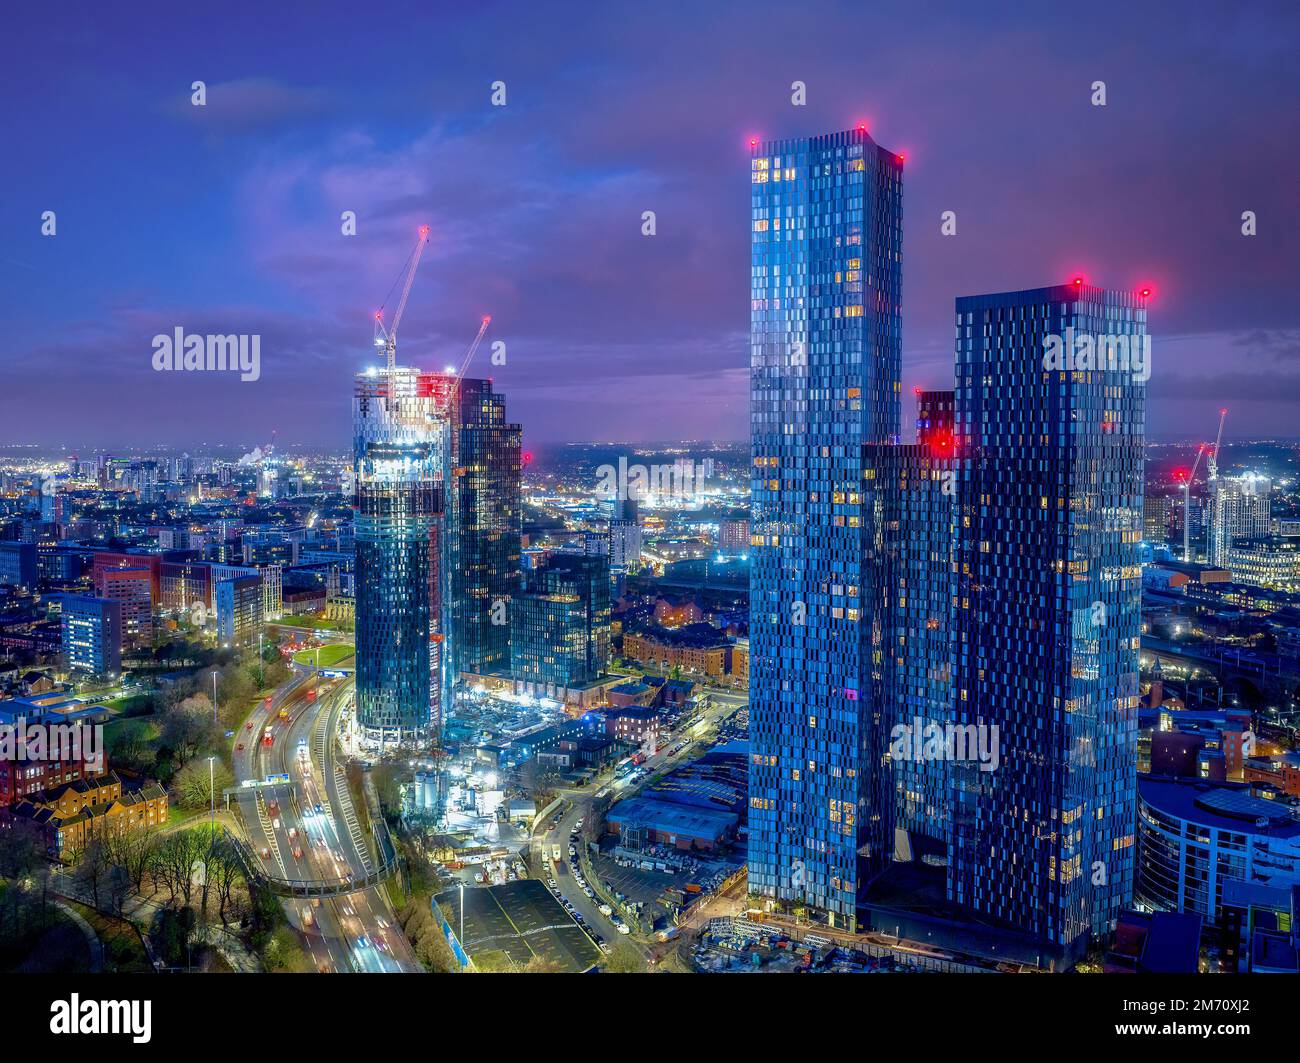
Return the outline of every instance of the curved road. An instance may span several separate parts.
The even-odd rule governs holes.
[[[339,718],[352,693],[350,680],[317,681],[311,676],[298,676],[277,690],[268,704],[259,705],[236,738],[235,773],[239,782],[279,777],[281,781],[243,789],[235,795],[250,843],[269,877],[331,884],[371,870],[377,865],[369,837],[362,832],[334,752]],[[287,915],[319,971],[414,972],[422,970],[398,925],[385,891],[375,886],[336,898],[285,899]],[[269,747],[257,739],[268,726],[273,740]]]

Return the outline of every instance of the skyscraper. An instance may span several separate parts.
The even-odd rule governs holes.
[[[356,668],[357,720],[367,740],[380,744],[424,742],[435,734],[442,717],[446,687],[443,674],[443,582],[446,577],[442,554],[449,465],[449,404],[455,378],[399,367],[371,369],[356,376],[354,396],[354,463],[356,486]]]
[[[507,422],[504,397],[493,392],[490,380],[461,379],[453,404],[452,444],[453,448],[450,529],[448,537],[450,586],[450,671],[452,682],[462,673],[483,674],[510,669],[510,606],[519,593],[522,526],[521,474],[521,427]]]
[[[877,598],[882,591],[873,484],[864,479],[864,446],[895,441],[899,425],[902,160],[861,130],[754,145],[751,163],[751,364],[752,508],[750,661],[751,737],[749,881],[751,891],[775,904],[810,904],[842,926],[856,926],[858,890],[892,852],[893,782],[882,778],[881,638]]]
[[[956,510],[953,392],[918,392],[915,444],[867,445],[864,457],[866,482],[874,483],[881,544],[874,555],[881,574],[876,621],[881,631],[882,728],[892,737],[899,726],[924,739],[928,728],[948,725],[952,710],[953,573],[951,564]],[[951,819],[951,777],[946,760],[891,755],[886,776],[894,786],[895,860],[946,861]]]
[[[1220,567],[1229,567],[1229,557],[1234,541],[1239,538],[1256,538],[1270,534],[1271,527],[1271,480],[1252,472],[1234,476],[1215,474],[1210,479],[1206,513],[1207,562]]]
[[[639,568],[643,541],[638,502],[632,498],[622,498],[613,500],[613,511],[609,524],[609,561],[611,566],[625,571],[629,568]]]
[[[955,724],[998,729],[999,767],[991,771],[955,763],[948,894],[953,903],[1032,938],[1050,957],[1075,956],[1089,934],[1106,936],[1133,890],[1141,543],[1146,374],[1135,367],[1147,335],[1144,297],[1076,284],[957,299],[956,421],[958,481],[953,706]],[[1118,348],[1132,353],[1128,360],[1106,357]],[[1149,346],[1140,365],[1150,371]]]

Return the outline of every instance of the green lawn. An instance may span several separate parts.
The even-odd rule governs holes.
[[[341,631],[349,629],[349,625],[344,621],[306,615],[284,615],[277,623],[288,626],[311,628],[315,629]]]
[[[355,653],[354,645],[343,643],[335,643],[323,646],[318,649],[305,649],[294,655],[294,662],[301,665],[331,668],[351,659]]]
[[[83,916],[95,931],[104,948],[106,970],[113,973],[152,973],[153,969],[145,951],[139,934],[133,925],[125,920],[103,914],[88,906],[76,901],[64,901],[73,909]]]

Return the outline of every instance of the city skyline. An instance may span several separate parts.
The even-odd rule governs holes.
[[[1090,12],[754,2],[589,11],[493,0],[473,10],[377,5],[362,18],[341,0],[257,11],[254,34],[227,10],[151,18],[144,4],[107,15],[78,1],[17,30],[18,56],[0,75],[31,96],[10,115],[24,156],[0,198],[0,279],[12,297],[0,384],[8,432],[0,436],[0,967],[50,1009],[49,1032],[152,1035],[153,990],[86,1000],[39,974],[760,974],[784,1028],[802,985],[831,1013],[860,989],[816,974],[931,974],[872,982],[892,1022],[977,1034],[989,1021],[1039,1050],[1064,1035],[1239,1037],[1287,1025],[1284,1007],[1255,1008],[1255,974],[1300,974],[1300,312],[1288,284],[1300,208],[1300,80],[1291,68],[1300,10],[1188,12],[1170,3]],[[311,979],[311,1006],[244,1026],[298,1044],[307,1029],[329,1042],[370,998],[350,979]],[[428,992],[404,978],[378,1014],[397,1030]],[[1019,1010],[1006,1011],[1006,983],[972,975],[1081,974],[1017,980]],[[454,979],[440,1016],[467,1017]],[[253,999],[221,979],[211,1003]]]
[[[145,62],[107,66],[140,50],[131,13],[110,24],[83,8],[15,35],[56,33],[70,61],[55,74],[29,46],[0,77],[23,80],[36,103],[11,116],[16,135],[30,148],[0,212],[8,249],[0,261],[13,300],[0,386],[13,397],[7,442],[121,445],[269,437],[337,447],[348,379],[371,359],[369,324],[422,222],[433,226],[429,250],[405,323],[403,357],[423,370],[458,362],[482,313],[495,318],[487,340],[505,343],[505,364],[491,364],[487,343],[470,370],[510,397],[526,446],[572,439],[580,411],[589,439],[745,438],[745,294],[732,266],[744,257],[745,217],[730,208],[748,141],[864,124],[908,158],[902,352],[904,387],[950,388],[948,311],[956,295],[1017,289],[1078,273],[1110,289],[1151,285],[1160,341],[1151,386],[1153,439],[1203,437],[1223,401],[1242,411],[1227,434],[1290,435],[1298,327],[1286,277],[1296,206],[1286,187],[1296,168],[1296,92],[1283,43],[1297,16],[1280,10],[1240,21],[1225,12],[1213,35],[1167,5],[1125,14],[1133,44],[1051,11],[1028,30],[1012,16],[947,14],[914,28],[902,8],[838,16],[876,29],[870,76],[861,75],[856,51],[800,27],[796,14],[760,7],[743,23],[692,10],[700,32],[668,31],[653,15],[597,16],[559,40],[543,15],[515,13],[514,26],[554,45],[543,56],[523,31],[488,48],[490,14],[440,13],[437,34],[414,31],[385,40],[394,61],[377,72],[363,44],[374,31],[325,5],[292,56],[269,62],[283,38],[273,25],[253,44],[222,25],[150,19],[150,38],[167,44]],[[151,371],[150,339],[175,330],[261,337],[261,378],[250,382]],[[65,413],[56,436],[40,409],[57,397]],[[222,62],[206,57],[199,38],[230,45]],[[917,83],[916,50],[940,76]],[[341,235],[342,211],[356,212],[357,236]],[[205,78],[205,106],[191,105],[191,84]],[[702,62],[712,49],[754,61]],[[955,212],[956,236],[941,235],[942,212]],[[1255,237],[1240,233],[1245,210],[1259,219]],[[55,211],[56,236],[41,235],[43,212]],[[656,211],[656,235],[641,235],[645,210]],[[1106,82],[1106,106],[1093,105],[1095,81]],[[1205,143],[1216,145],[1214,165],[1198,163]],[[492,106],[494,82],[504,82],[505,106]],[[77,162],[93,151],[95,180]]]

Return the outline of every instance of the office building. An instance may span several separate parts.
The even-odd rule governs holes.
[[[1290,888],[1300,885],[1300,817],[1294,800],[1276,796],[1264,797],[1250,785],[1145,777],[1138,780],[1138,865],[1135,895],[1138,903],[1154,910],[1200,913],[1210,926],[1223,926],[1224,887],[1232,881]]]
[[[566,689],[584,686],[597,680],[608,666],[610,627],[610,591],[608,562],[604,557],[556,554],[527,575],[526,588],[511,610],[511,669],[514,679],[535,691],[561,697]]]
[[[1280,535],[1269,535],[1253,538],[1239,538],[1234,540],[1228,550],[1227,564],[1234,582],[1295,593],[1300,590],[1300,538]]]
[[[37,549],[34,543],[6,541],[0,543],[0,585],[10,586],[27,591],[34,591],[37,586],[38,572]]]

